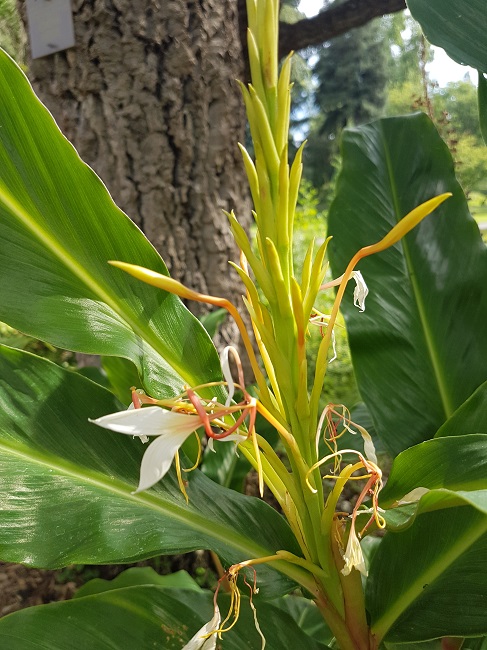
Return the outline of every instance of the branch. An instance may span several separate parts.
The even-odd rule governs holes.
[[[401,11],[406,8],[405,0],[347,0],[347,1],[331,7],[312,18],[304,19],[293,24],[281,23],[279,27],[280,31],[279,54],[280,58],[284,57],[292,50],[299,50],[314,45],[318,45],[353,28],[360,27],[376,17]]]

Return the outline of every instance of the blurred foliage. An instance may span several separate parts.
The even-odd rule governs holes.
[[[442,87],[428,83],[428,96],[426,102],[420,81],[409,79],[401,85],[392,87],[389,92],[386,115],[395,115],[408,113],[414,110],[422,110],[431,116],[441,135],[449,147],[454,158],[457,177],[468,198],[473,190],[487,192],[487,148],[483,142],[478,121],[477,94],[475,86],[469,80],[451,82]]]
[[[427,42],[423,41],[422,32],[417,22],[409,15],[404,12],[384,16],[380,23],[379,30],[382,38],[389,46],[390,54],[386,58],[386,72],[388,80],[388,101],[392,90],[409,83],[416,88],[416,95],[421,93],[421,80],[419,72],[419,62],[421,47],[425,47],[424,59],[426,63],[433,60],[433,53]]]
[[[388,45],[382,38],[380,28],[380,20],[374,20],[362,27],[350,31],[325,43],[315,51],[313,67],[314,89],[313,97],[314,109],[308,121],[309,144],[304,151],[305,175],[320,191],[321,207],[329,205],[330,187],[335,175],[340,133],[347,126],[356,126],[381,115],[386,99]]]
[[[64,367],[75,368],[76,364],[75,352],[63,350],[24,334],[3,323],[0,323],[0,345],[5,345],[13,348],[27,351],[46,358],[55,363]]]
[[[16,0],[0,0],[0,46],[20,65],[24,64],[25,58],[26,37],[16,4]]]

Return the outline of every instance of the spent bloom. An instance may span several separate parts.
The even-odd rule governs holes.
[[[181,650],[216,650],[217,633],[220,627],[221,621],[220,611],[217,605],[215,605],[214,615],[211,620],[204,625],[190,640]]]
[[[355,281],[354,295],[353,293],[354,304],[362,313],[365,309],[365,299],[368,295],[369,291],[362,274],[359,270],[353,270],[349,278]],[[344,274],[332,281],[323,284],[320,288],[320,290],[325,290],[340,285],[344,278]]]
[[[365,576],[367,576],[367,570],[364,557],[358,537],[355,530],[354,521],[352,523],[346,548],[343,557],[345,565],[342,569],[342,575],[349,575],[353,567],[354,568],[359,571]]]

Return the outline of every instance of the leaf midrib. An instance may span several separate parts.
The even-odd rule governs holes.
[[[438,353],[434,341],[433,334],[427,319],[425,307],[419,286],[417,282],[415,270],[411,261],[411,256],[407,242],[404,236],[400,242],[402,246],[411,286],[419,316],[426,348],[435,378],[444,414],[445,421],[452,415],[455,409],[450,397]],[[396,218],[396,224],[402,218],[397,189],[395,182],[392,166],[390,153],[384,131],[383,125],[381,124],[381,131],[384,153]]]
[[[0,200],[10,213],[26,226],[33,235],[49,250],[57,257],[60,262],[92,292],[102,301],[110,307],[131,331],[147,343],[179,374],[182,379],[191,384],[195,382],[192,374],[187,372],[186,368],[177,362],[173,357],[169,358],[165,349],[160,350],[159,340],[151,331],[141,327],[139,323],[142,322],[134,315],[129,313],[121,307],[116,298],[105,290],[61,245],[42,229],[23,207],[13,198],[5,187],[0,185]]]

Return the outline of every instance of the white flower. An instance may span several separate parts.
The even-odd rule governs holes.
[[[157,406],[136,409],[132,409],[115,413],[89,421],[104,428],[124,434],[139,437],[143,440],[145,436],[158,436],[155,440],[149,445],[142,459],[139,485],[135,493],[147,490],[159,481],[168,471],[178,450],[189,436],[202,425],[200,418],[196,415],[184,414],[165,410]]]
[[[354,304],[362,313],[365,309],[365,299],[369,291],[364,279],[360,271],[353,271],[352,276],[356,284],[353,297],[354,299]]]
[[[365,299],[369,292],[369,291],[361,272],[357,270],[358,271],[352,271],[351,275],[348,280],[354,279],[356,285],[355,287],[353,296],[354,300],[354,304],[362,313],[365,309]],[[320,286],[320,290],[323,290],[340,285],[344,277],[344,273],[341,276]]]
[[[353,567],[354,568],[361,572],[365,576],[367,576],[367,571],[363,554],[358,537],[355,531],[354,525],[352,524],[346,549],[343,558],[345,562],[345,565],[341,571],[343,575],[349,575]]]
[[[215,606],[215,610],[213,618],[199,630],[181,650],[215,650],[216,646],[217,636],[216,632],[220,627],[221,619],[218,606]],[[211,634],[211,637],[206,635]]]
[[[142,443],[146,444],[145,443],[149,442],[149,437],[146,435],[139,435],[141,436],[136,436],[134,437],[139,437]],[[134,404],[132,403],[128,406],[127,410],[134,410],[135,408]]]

